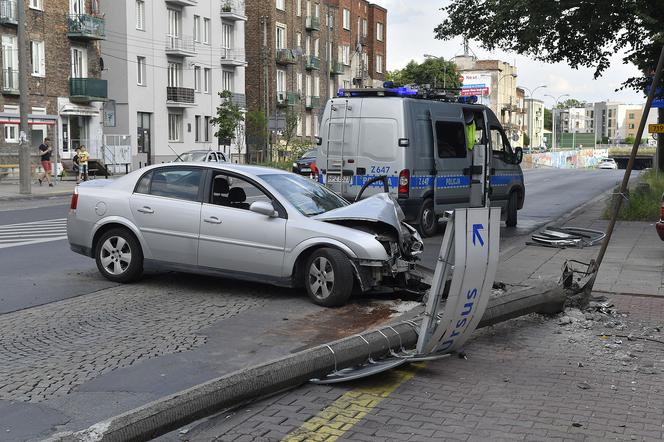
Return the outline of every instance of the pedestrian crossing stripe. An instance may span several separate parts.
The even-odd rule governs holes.
[[[3,225],[0,225],[0,249],[61,240],[67,238],[66,232],[67,224],[66,218],[53,219]]]

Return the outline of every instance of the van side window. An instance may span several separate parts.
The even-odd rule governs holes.
[[[438,121],[435,123],[436,133],[436,137],[438,149],[438,158],[465,158],[467,154],[464,125],[461,123]]]
[[[495,153],[503,152],[512,153],[512,150],[508,140],[504,133],[499,127],[495,126],[491,126],[490,128],[492,147],[492,151]]]

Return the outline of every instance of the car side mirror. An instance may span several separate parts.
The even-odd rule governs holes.
[[[523,159],[523,149],[520,147],[516,147],[514,151],[513,158],[514,165],[515,164],[521,164],[521,163]]]
[[[277,217],[278,213],[273,207],[272,203],[264,201],[256,201],[251,204],[249,210],[253,212],[258,213],[270,217]]]

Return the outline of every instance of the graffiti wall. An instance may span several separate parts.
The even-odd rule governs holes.
[[[573,150],[550,152],[527,154],[524,155],[523,163],[524,167],[529,168],[545,167],[564,168],[570,169],[575,168],[589,168],[596,167],[600,159],[608,156],[608,149],[582,149],[580,150]]]

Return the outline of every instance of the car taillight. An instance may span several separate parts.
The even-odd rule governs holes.
[[[78,191],[77,186],[74,190],[71,201],[70,208],[71,210],[75,210],[77,209],[78,197]]]
[[[664,220],[664,196],[661,202],[660,213],[660,220]]]
[[[410,172],[408,169],[404,169],[399,173],[398,188],[398,195],[401,196],[408,197],[409,193]]]

